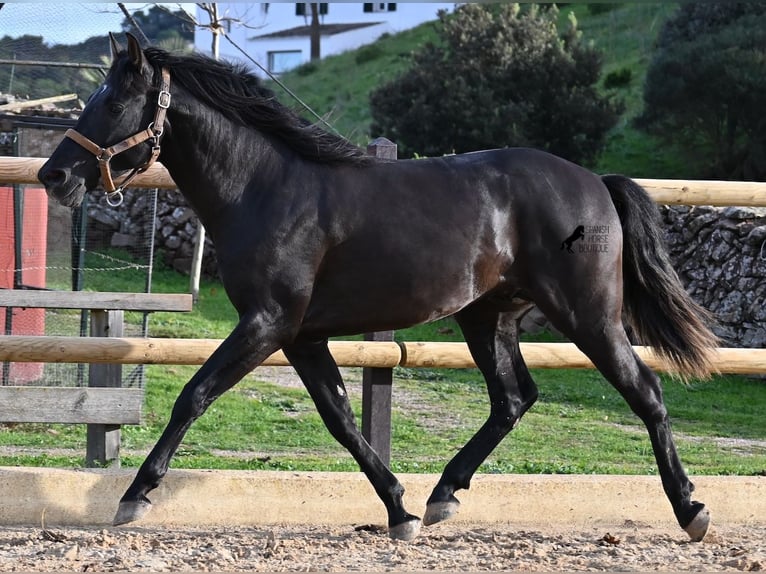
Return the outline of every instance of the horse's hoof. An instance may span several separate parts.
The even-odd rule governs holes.
[[[703,507],[692,520],[684,529],[690,537],[691,541],[698,542],[703,540],[709,528],[711,518],[709,510],[703,506]]]
[[[460,503],[457,499],[453,497],[452,500],[446,501],[435,502],[427,504],[426,512],[423,518],[423,524],[427,526],[431,525],[450,518],[458,512]]]
[[[421,528],[421,521],[417,517],[389,528],[388,533],[390,538],[395,540],[410,541],[417,537]]]
[[[113,521],[113,525],[117,526],[135,521],[141,518],[149,512],[152,506],[150,501],[147,499],[136,501],[120,501],[117,512]]]

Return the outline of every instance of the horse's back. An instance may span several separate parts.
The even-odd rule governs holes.
[[[622,249],[622,232],[618,216],[610,195],[600,176],[583,167],[549,153],[529,148],[508,148],[446,157],[442,160],[454,177],[451,184],[457,191],[451,195],[459,197],[460,210],[474,220],[465,222],[477,231],[491,229],[499,252],[508,252],[507,260],[522,274],[544,271],[547,265],[556,268],[573,263],[572,259],[561,261],[561,243],[571,238],[573,250],[581,256],[575,259],[581,268],[594,263],[612,265]],[[434,195],[447,195],[442,190],[434,189]],[[582,260],[582,254],[590,253],[589,261]]]

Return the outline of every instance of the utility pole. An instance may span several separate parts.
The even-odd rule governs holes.
[[[310,33],[310,60],[313,61],[319,60],[321,56],[320,51],[321,36],[319,16],[319,4],[311,2],[310,5],[311,14]]]
[[[200,282],[206,232],[202,222],[198,220],[198,224],[196,232],[190,272],[190,290],[195,304],[198,300],[199,296]],[[204,3],[198,5],[209,14],[210,22],[208,27],[212,34],[211,51],[213,58],[218,59],[220,55],[220,35],[223,30],[219,17],[217,3]]]

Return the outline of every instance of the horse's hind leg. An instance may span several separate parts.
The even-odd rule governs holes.
[[[613,310],[618,302],[608,297],[601,299],[606,303],[600,308],[597,303],[598,297],[594,290],[589,301],[592,307],[581,313],[568,311],[577,306],[573,300],[571,305],[548,306],[545,302],[538,302],[550,320],[584,352],[609,382],[619,391],[635,414],[641,419],[648,431],[664,489],[680,525],[694,541],[702,540],[708,529],[710,518],[704,504],[690,500],[694,489],[679,459],[672,435],[667,411],[663,399],[660,379],[633,351],[622,323],[619,311]]]
[[[318,342],[306,342],[294,343],[284,347],[284,352],[306,387],[316,406],[319,413],[332,436],[350,452],[368,478],[387,510],[388,518],[389,536],[396,539],[409,540],[417,536],[420,529],[420,519],[406,512],[402,500],[404,488],[362,436],[356,425],[343,382],[336,364],[329,351],[326,340]]]
[[[581,349],[588,355],[600,371],[621,394],[647,428],[664,489],[680,525],[694,541],[702,540],[707,531],[710,519],[709,512],[702,503],[690,500],[694,488],[685,471],[677,453],[672,434],[667,410],[664,404],[660,379],[634,352],[621,325],[599,341],[595,338],[586,337],[587,342],[579,341]]]
[[[441,478],[429,498],[423,522],[427,525],[449,518],[458,510],[459,502],[454,495],[455,490],[469,488],[471,478],[476,470],[537,399],[537,389],[523,361],[518,344],[518,321],[532,305],[521,305],[517,311],[500,312],[489,303],[477,303],[459,312],[456,317],[474,359],[486,380],[491,406],[490,415],[482,427],[446,466]]]

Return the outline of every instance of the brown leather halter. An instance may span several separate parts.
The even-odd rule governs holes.
[[[98,161],[107,202],[111,206],[115,207],[120,205],[123,200],[122,190],[137,176],[145,171],[156,162],[160,154],[160,141],[163,134],[165,117],[171,101],[170,86],[170,74],[168,68],[163,68],[161,74],[161,83],[154,120],[147,128],[107,148],[103,148],[73,129],[68,129],[64,135],[74,141],[93,154]],[[135,168],[116,186],[112,176],[110,161],[114,156],[138,145],[146,141],[152,141],[152,152],[150,158],[143,164]]]

